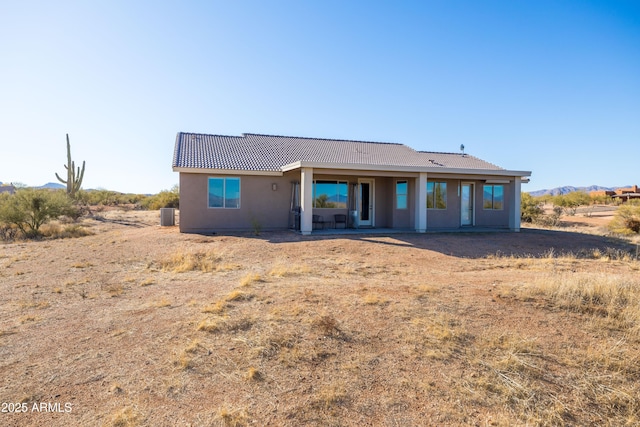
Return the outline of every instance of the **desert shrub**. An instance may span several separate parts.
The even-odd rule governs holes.
[[[50,223],[42,226],[40,231],[42,236],[53,239],[74,238],[82,237],[94,234],[93,232],[80,224],[76,224],[62,225],[55,223]]]
[[[162,260],[160,264],[163,271],[183,272],[192,271],[213,272],[218,268],[221,257],[213,251],[193,251],[189,252],[181,251],[177,251],[166,259]]]
[[[16,237],[19,230],[14,225],[10,224],[6,224],[0,223],[0,240],[3,241],[11,241],[15,240]]]
[[[32,238],[40,236],[40,227],[44,224],[63,215],[73,215],[74,207],[71,200],[64,191],[57,190],[35,189],[21,189],[13,195],[7,197],[3,197],[0,201],[0,223],[7,225],[15,225],[25,237]]]
[[[564,208],[568,215],[575,215],[579,207],[588,205],[592,203],[592,198],[586,192],[582,191],[577,191],[562,195],[556,196],[552,199],[552,203],[556,206]]]
[[[179,190],[177,185],[170,190],[164,190],[157,194],[147,198],[141,202],[141,206],[146,209],[152,210],[156,210],[162,208],[179,208]]]
[[[560,222],[560,218],[563,213],[563,208],[559,206],[554,206],[552,213],[548,214],[541,214],[533,221],[537,224],[546,227],[554,227],[558,226]]]
[[[535,221],[543,214],[543,210],[541,206],[541,202],[539,199],[535,198],[528,193],[521,193],[521,221],[530,223]]]
[[[610,229],[616,233],[627,234],[640,233],[640,205],[626,204],[617,209],[613,219],[610,224]]]
[[[601,195],[590,195],[591,198],[593,203],[603,204],[608,205],[613,204],[613,198],[610,196],[603,194],[599,194]]]

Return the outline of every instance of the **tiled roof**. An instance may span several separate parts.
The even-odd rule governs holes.
[[[213,169],[255,171],[281,171],[283,166],[298,162],[326,163],[330,168],[331,164],[344,164],[398,167],[471,169],[490,170],[505,170],[497,166],[467,154],[455,153],[444,153],[417,151],[403,144],[341,140],[250,134],[239,136],[210,135],[179,132],[177,135],[173,163],[173,168]]]

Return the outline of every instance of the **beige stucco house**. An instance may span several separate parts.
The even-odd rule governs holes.
[[[297,230],[306,235],[320,229],[363,228],[389,229],[419,232],[471,228],[520,230],[520,206],[521,184],[532,172],[507,170],[467,154],[422,152],[401,144],[248,134],[232,136],[177,133],[172,169],[180,174],[180,231],[185,232],[219,232],[241,230]]]

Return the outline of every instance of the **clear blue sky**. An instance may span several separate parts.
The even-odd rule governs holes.
[[[179,181],[170,164],[177,131],[233,135],[255,133],[397,142],[422,150],[456,152],[462,142],[467,152],[508,169],[533,171],[531,182],[522,188],[527,191],[566,185],[640,185],[640,1],[475,1],[437,0],[413,1],[121,1],[117,0],[57,1],[0,0],[0,181],[39,185],[55,180],[54,172],[64,173],[65,134],[69,132],[75,161],[87,160],[84,188],[106,188],[123,192],[154,193],[171,187]]]

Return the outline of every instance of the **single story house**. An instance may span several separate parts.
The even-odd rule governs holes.
[[[13,184],[6,184],[0,183],[0,193],[3,193],[14,194],[16,190]]]
[[[417,151],[403,144],[249,134],[238,136],[211,135],[179,132],[176,139],[172,171],[179,172],[180,204],[180,231],[198,233],[250,230],[277,230],[296,229],[306,236],[319,228],[370,228],[397,229],[419,232],[478,227],[508,229],[519,232],[521,187],[532,172],[507,170],[465,153],[442,153]]]

